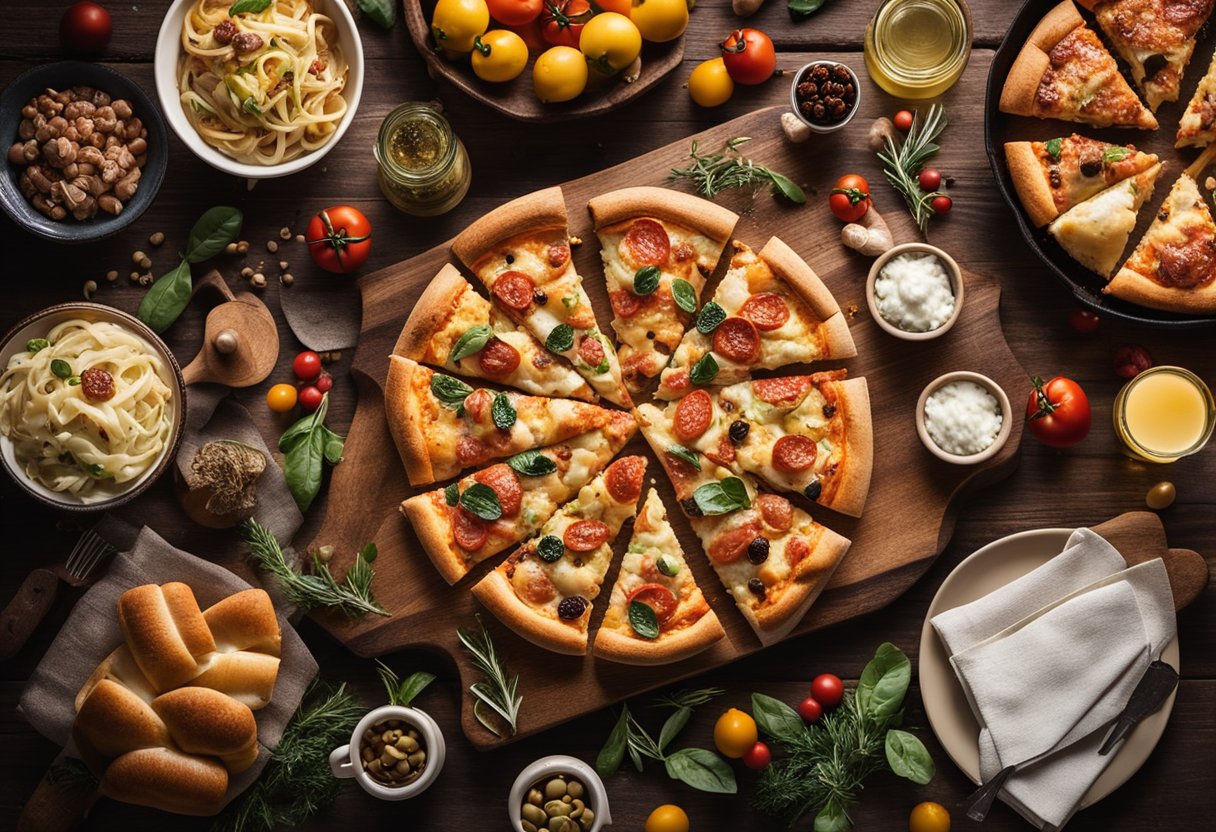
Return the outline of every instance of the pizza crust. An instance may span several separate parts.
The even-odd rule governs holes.
[[[1044,75],[1050,67],[1050,59],[1047,53],[1077,27],[1084,25],[1084,21],[1071,0],[1065,0],[1050,11],[1034,28],[1010,70],[1000,96],[999,110],[1015,115],[1034,116],[1037,92]]]
[[[596,197],[589,201],[588,206],[597,230],[625,220],[641,217],[652,217],[684,226],[725,245],[739,219],[737,214],[719,205],[698,197],[661,187],[640,186],[616,190]]]
[[[405,468],[411,485],[424,485],[435,481],[434,471],[430,457],[420,402],[415,390],[414,377],[421,368],[415,361],[393,354],[390,358],[388,372],[384,390],[386,419]]]
[[[1032,143],[1027,141],[1005,143],[1006,162],[1010,177],[1018,194],[1021,203],[1032,223],[1036,227],[1042,227],[1058,216],[1055,200],[1044,173],[1042,164],[1034,151]]]
[[[822,504],[835,511],[855,517],[861,516],[868,495],[873,467],[873,436],[868,385],[865,378],[847,379],[839,383],[840,393],[845,402],[844,413],[844,434],[846,441],[844,464],[831,501]]]
[[[837,301],[808,263],[776,236],[770,238],[757,255],[766,263],[776,276],[788,283],[804,300],[818,319],[823,321],[840,312]]]
[[[393,353],[420,363],[424,362],[429,352],[430,344],[436,332],[443,328],[459,304],[460,299],[471,287],[456,267],[449,263],[445,265],[431,280],[413,308],[397,340]]]
[[[541,231],[557,228],[566,229],[568,222],[564,194],[559,185],[529,194],[506,203],[479,218],[453,240],[451,250],[469,268],[476,270],[476,265],[489,250],[502,241],[526,232]]]
[[[496,570],[489,573],[472,588],[473,595],[505,625],[517,634],[538,646],[554,652],[571,655],[584,655],[587,651],[587,634],[559,620],[549,618],[538,613],[519,598],[503,572]]]
[[[1186,314],[1216,313],[1216,282],[1210,283],[1200,289],[1174,289],[1163,286],[1131,269],[1123,266],[1103,289],[1103,293],[1149,308]]]
[[[466,575],[469,570],[460,551],[455,545],[450,520],[446,513],[438,510],[429,492],[411,497],[400,504],[401,514],[405,517],[436,569],[449,584],[454,584]]]
[[[683,660],[703,651],[725,637],[725,632],[714,611],[710,610],[692,625],[673,633],[664,633],[656,640],[641,639],[620,631],[602,628],[596,632],[593,647],[594,656],[623,664],[643,666],[668,664]]]
[[[826,586],[835,570],[850,547],[850,541],[825,527],[810,556],[797,565],[796,576],[792,582],[783,587],[776,601],[758,611],[749,610],[744,604],[738,606],[751,623],[758,637],[765,646],[771,645],[786,637],[802,620],[811,606]]]

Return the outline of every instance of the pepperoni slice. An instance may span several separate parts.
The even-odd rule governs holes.
[[[579,552],[591,552],[607,541],[611,535],[611,531],[608,525],[598,520],[586,519],[577,521],[569,526],[563,534],[563,541],[566,547],[572,551]]]
[[[800,435],[786,435],[777,440],[772,449],[772,460],[775,467],[780,470],[789,473],[797,473],[807,470],[814,464],[817,453],[816,443],[808,437]]]
[[[713,560],[719,563],[733,563],[743,556],[751,542],[761,536],[758,524],[749,524],[723,532],[709,545],[708,554]]]
[[[661,386],[672,393],[682,393],[690,389],[691,385],[689,370],[686,368],[681,368],[670,373],[662,382]]]
[[[615,315],[621,318],[627,318],[633,316],[641,309],[642,303],[642,299],[634,293],[623,290],[618,290],[610,293],[610,302]]]
[[[494,395],[491,391],[484,388],[478,388],[466,397],[464,403],[465,411],[474,423],[482,423],[488,420],[493,401]]]
[[[461,436],[457,443],[456,452],[457,460],[464,468],[481,462],[484,458],[486,453],[484,444],[478,438],[471,436]]]
[[[559,269],[565,265],[570,259],[570,249],[568,243],[561,243],[548,246],[547,257],[549,266],[553,269]]]
[[[456,544],[465,551],[472,552],[481,548],[487,542],[489,530],[489,524],[485,521],[468,512],[463,506],[457,506],[453,512],[453,533]]]
[[[631,261],[638,266],[653,265],[660,266],[666,263],[670,254],[670,238],[661,224],[651,219],[639,219],[634,222],[626,233],[622,242],[628,253]]]
[[[619,459],[611,464],[605,472],[605,484],[611,497],[621,503],[628,504],[636,502],[641,493],[646,467],[646,458],[638,456],[630,456]]]
[[[676,437],[682,441],[690,441],[698,438],[703,435],[710,425],[713,411],[712,401],[708,393],[703,390],[695,390],[680,400],[676,407],[673,422],[673,430]]]
[[[88,400],[103,402],[108,400],[114,396],[115,390],[113,377],[106,369],[91,367],[82,372],[80,378],[82,391]]]
[[[493,490],[499,501],[503,516],[515,516],[520,511],[523,491],[521,484],[516,474],[508,465],[499,463],[473,475],[475,480],[488,486]]]
[[[520,363],[520,354],[513,346],[497,338],[492,338],[478,354],[478,363],[483,373],[490,376],[503,376],[511,373],[517,369]]]
[[[756,380],[752,385],[754,394],[762,401],[776,405],[795,405],[803,399],[811,387],[811,378],[807,376],[788,376],[784,377]]]
[[[792,527],[793,515],[793,508],[791,502],[784,497],[773,494],[762,493],[756,497],[754,504],[767,524],[776,530],[782,532],[787,531]]]
[[[749,321],[743,318],[731,316],[725,319],[714,332],[712,341],[714,351],[726,358],[740,364],[749,364],[758,357],[760,346],[760,337],[757,328]]]
[[[769,292],[762,292],[750,296],[740,309],[739,315],[752,323],[761,331],[772,331],[778,329],[786,323],[790,316],[790,310],[784,297],[778,294]]]
[[[793,537],[787,541],[784,549],[786,558],[791,566],[795,566],[809,556],[811,552],[811,547],[807,540],[801,537]]]
[[[654,611],[660,624],[664,623],[670,619],[678,607],[678,599],[670,589],[660,584],[650,583],[638,587],[627,595],[627,602],[631,603],[635,601],[646,604]]]
[[[598,338],[592,337],[588,337],[583,339],[579,347],[578,353],[581,359],[588,365],[594,368],[598,366],[605,359],[605,353],[603,345]]]
[[[518,271],[508,271],[499,275],[495,280],[491,289],[491,294],[501,303],[508,308],[518,311],[526,311],[532,303],[535,286],[534,281],[527,275]]]

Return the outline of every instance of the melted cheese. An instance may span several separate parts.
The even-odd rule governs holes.
[[[1070,209],[1052,222],[1047,230],[1071,256],[1083,265],[1107,278],[1117,265],[1131,233],[1135,227],[1139,209],[1152,192],[1155,179],[1161,168],[1157,165],[1139,176],[1118,183]]]

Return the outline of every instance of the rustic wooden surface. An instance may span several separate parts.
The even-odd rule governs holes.
[[[351,131],[318,169],[287,179],[264,182],[250,193],[241,181],[216,175],[173,140],[171,168],[156,204],[130,231],[112,241],[75,249],[53,248],[0,221],[8,296],[0,308],[0,328],[49,303],[79,296],[82,282],[115,268],[128,273],[130,254],[156,229],[169,235],[165,247],[153,252],[157,274],[169,269],[191,223],[208,206],[229,201],[247,210],[247,236],[256,251],[285,224],[297,231],[315,210],[350,201],[367,212],[378,233],[369,270],[424,252],[503,200],[609,166],[762,106],[786,102],[789,88],[776,81],[757,89],[742,89],[722,109],[700,112],[682,89],[688,73],[736,23],[723,0],[703,0],[692,17],[684,65],[646,96],[609,116],[547,128],[515,123],[430,80],[402,25],[387,33],[362,27],[369,68],[363,103]],[[996,537],[1029,528],[1086,525],[1141,506],[1146,488],[1167,477],[1179,485],[1179,502],[1162,514],[1172,545],[1197,549],[1216,564],[1215,451],[1167,467],[1146,465],[1120,457],[1108,418],[1119,382],[1110,369],[1112,350],[1124,343],[1143,343],[1160,362],[1181,363],[1216,381],[1211,334],[1140,330],[1105,322],[1095,335],[1081,336],[1066,327],[1071,298],[1023,246],[992,183],[981,143],[982,92],[991,52],[1017,9],[1011,2],[975,0],[976,48],[964,80],[945,99],[952,121],[938,165],[954,178],[955,211],[934,226],[933,241],[952,252],[966,268],[1000,278],[1002,326],[1018,360],[1027,371],[1070,375],[1084,384],[1096,409],[1093,434],[1073,451],[1052,452],[1027,437],[1014,476],[965,502],[951,544],[920,581],[888,608],[836,628],[799,639],[697,678],[692,685],[723,685],[729,694],[695,715],[681,743],[707,745],[716,712],[729,705],[745,706],[753,689],[794,702],[806,695],[809,677],[826,670],[854,680],[878,643],[890,639],[915,658],[923,615],[938,584],[963,557]],[[427,653],[389,657],[397,669],[433,669],[443,678],[419,700],[451,738],[443,780],[423,798],[402,805],[377,803],[353,787],[307,829],[377,828],[404,822],[421,828],[501,829],[506,791],[520,767],[544,753],[570,753],[591,760],[613,719],[604,711],[493,752],[477,753],[459,736],[458,693],[450,664]],[[1216,589],[1211,588],[1179,617],[1183,679],[1171,725],[1148,763],[1124,788],[1074,819],[1070,830],[1202,829],[1216,812]],[[378,195],[370,150],[379,121],[397,102],[440,96],[471,155],[475,180],[467,201],[448,217],[419,221],[400,216]],[[7,750],[0,763],[0,827],[6,828],[57,751],[13,713],[19,691],[79,593],[65,590],[27,650],[0,666],[0,726]],[[696,830],[773,829],[739,797],[706,796],[670,781],[652,765],[644,776],[625,771],[607,783],[617,827],[636,831],[655,804],[675,801],[688,809]],[[809,22],[791,25],[780,0],[771,0],[753,20],[775,37],[785,69],[829,53],[861,71],[860,37],[879,0],[836,1]],[[955,829],[978,829],[961,812],[970,785],[932,741],[914,688],[909,700],[909,722],[919,727],[939,766],[935,780],[921,788],[882,774],[872,779],[853,815],[859,830],[901,830],[913,803],[934,798],[951,808]],[[0,594],[8,598],[31,567],[63,559],[77,533],[60,517],[29,502],[6,480],[0,484],[0,523],[7,554],[0,566]],[[0,0],[0,84],[35,62],[56,59],[58,15],[66,0],[36,4]],[[111,4],[116,34],[106,58],[152,91],[150,56],[165,1]],[[338,647],[317,625],[305,621],[300,628],[329,678],[350,680],[371,706],[382,699],[371,664]],[[803,147],[822,164],[821,181],[851,169],[867,175],[888,217],[900,211],[860,133],[820,159],[814,142]],[[103,801],[86,829],[161,829],[166,816]],[[170,535],[176,542],[244,571],[228,534],[188,528]],[[178,357],[187,360],[198,351],[207,304],[198,302],[169,333]],[[345,428],[354,410],[348,352],[339,364],[332,423]],[[237,393],[272,439],[283,426],[261,406],[264,385]],[[283,254],[299,281],[333,280],[308,266],[303,248],[291,244]],[[96,299],[133,311],[142,292],[126,284],[101,290]],[[270,381],[287,378],[296,342],[279,315],[283,354]],[[985,823],[991,831],[1028,828],[1011,811],[1000,806]],[[807,223],[834,224],[817,198],[805,211]],[[894,103],[865,80],[862,95],[890,110]],[[217,263],[237,289],[239,263],[220,258]],[[177,517],[147,517],[154,526],[182,528]],[[742,798],[751,792],[752,774],[738,770]],[[176,829],[207,829],[206,822],[174,819]],[[300,539],[315,533],[321,512],[313,511]],[[263,295],[277,313],[279,286]]]

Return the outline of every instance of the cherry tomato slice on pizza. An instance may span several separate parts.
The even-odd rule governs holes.
[[[478,363],[481,370],[489,376],[505,376],[515,371],[519,366],[521,359],[519,352],[511,345],[497,338],[491,338],[478,354]]]
[[[777,531],[782,532],[788,531],[792,527],[793,515],[793,507],[789,500],[779,495],[763,493],[756,496],[754,504],[765,522]]]
[[[508,308],[518,311],[524,311],[528,309],[532,302],[535,289],[535,285],[531,277],[519,271],[508,271],[501,274],[495,279],[490,291],[498,301]]]
[[[650,583],[638,587],[627,595],[627,601],[644,603],[654,611],[660,624],[664,623],[675,613],[678,607],[678,600],[673,592],[668,588],[660,584]]]
[[[457,506],[453,511],[453,533],[455,542],[461,549],[471,552],[478,550],[485,544],[488,538],[489,530],[487,522],[470,513],[462,506]]]

